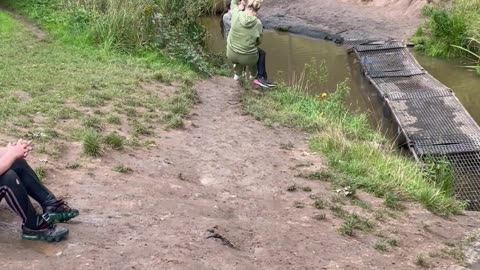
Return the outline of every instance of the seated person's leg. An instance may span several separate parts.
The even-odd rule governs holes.
[[[268,80],[268,77],[266,69],[266,53],[263,49],[259,48],[258,49],[258,57],[257,66],[258,72],[256,78],[258,81],[260,86],[265,87],[273,87],[276,85],[274,84]]]
[[[40,181],[33,170],[24,159],[19,159],[14,162],[11,168],[18,176],[29,196],[36,200],[42,207],[43,211],[49,214],[52,219],[58,222],[64,222],[79,215],[79,211],[71,208],[62,200],[57,199]]]
[[[260,48],[258,48],[258,52],[257,69],[257,75],[256,77],[257,79],[262,78],[267,79],[266,64],[266,54],[264,50]]]
[[[15,213],[22,218],[22,239],[33,240],[59,241],[68,235],[68,229],[60,227],[56,227],[49,219],[48,215],[40,216],[35,210],[29,199],[27,192],[25,188],[19,179],[19,177],[13,170],[9,170],[0,176],[0,200],[6,198],[7,203]]]
[[[245,71],[245,66],[237,63],[236,65],[235,63],[234,71],[235,75],[234,79],[237,80],[239,80],[243,75],[244,69]]]

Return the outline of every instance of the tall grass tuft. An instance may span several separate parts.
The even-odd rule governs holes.
[[[440,3],[436,5],[429,4],[422,9],[422,13],[427,19],[425,24],[420,31],[417,31],[412,41],[417,44],[417,48],[425,51],[428,55],[432,56],[453,57],[466,55],[465,51],[455,49],[452,45],[467,48],[474,53],[480,53],[480,45],[470,44],[468,37],[475,39],[480,39],[480,0],[453,0],[452,3]]]
[[[102,139],[100,135],[94,129],[90,129],[86,131],[85,132],[83,136],[83,151],[85,155],[93,157],[97,157],[101,155],[102,153]]]

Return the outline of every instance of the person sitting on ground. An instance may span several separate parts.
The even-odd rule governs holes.
[[[249,4],[244,0],[233,0],[233,10],[231,7],[231,1],[227,0],[225,10],[221,17],[220,26],[222,31],[222,35],[227,38],[227,57],[235,66],[235,74],[234,79],[238,80],[247,66],[252,76],[255,75],[253,83],[262,87],[273,87],[275,85],[267,80],[266,66],[266,52],[258,47],[261,41],[263,30],[263,26],[260,20],[256,18],[256,14],[261,5],[259,0],[254,0]],[[252,64],[253,60],[256,63]]]
[[[65,238],[69,232],[67,228],[56,226],[55,222],[65,222],[79,215],[79,211],[75,209],[70,208],[65,201],[57,199],[40,181],[35,173],[25,160],[32,150],[32,146],[31,141],[19,140],[17,142],[0,149],[0,202],[4,197],[9,206],[22,220],[22,230],[21,237],[26,240],[59,241]],[[43,210],[43,214],[37,213],[30,200],[29,196],[38,202]]]

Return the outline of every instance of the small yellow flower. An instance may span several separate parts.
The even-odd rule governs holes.
[[[324,98],[326,98],[327,97],[327,93],[322,93],[321,97]]]

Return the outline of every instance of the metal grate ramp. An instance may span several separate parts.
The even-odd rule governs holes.
[[[403,100],[425,98],[450,96],[452,95],[451,90],[427,74],[422,75],[417,75],[406,77],[394,77],[374,78],[373,82],[376,87],[381,92],[383,96],[391,100]]]
[[[371,42],[352,46],[359,60],[365,75],[384,99],[406,140],[411,152],[419,162],[423,162],[427,157],[447,159],[451,165],[454,173],[455,194],[458,199],[468,202],[469,210],[480,210],[480,128],[449,88],[444,85],[424,71],[405,46],[398,42],[376,43]]]
[[[372,78],[389,77],[397,77],[418,75],[425,74],[424,70],[420,67],[405,47],[400,49],[392,49],[369,51],[357,52],[360,56],[360,61],[368,76]]]

